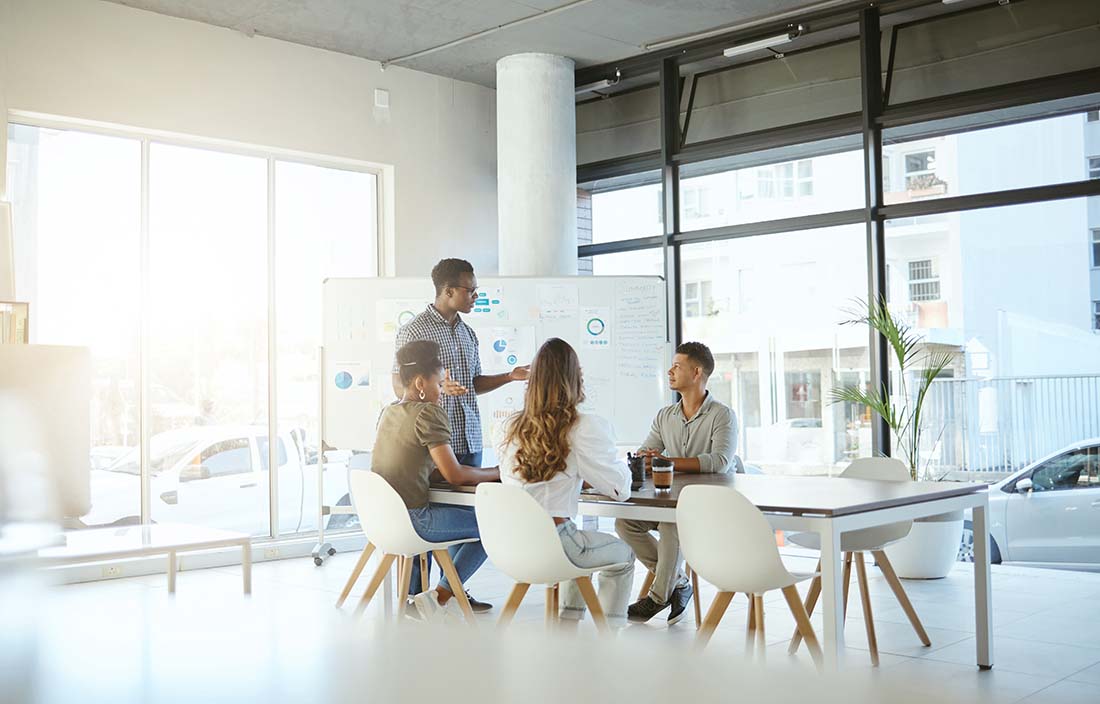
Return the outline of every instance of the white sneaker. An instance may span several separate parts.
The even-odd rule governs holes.
[[[438,594],[435,589],[427,592],[421,592],[412,598],[412,605],[416,606],[416,610],[420,615],[420,619],[427,624],[441,624],[448,620],[448,615],[447,608],[440,606]]]

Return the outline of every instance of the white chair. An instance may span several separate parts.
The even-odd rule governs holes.
[[[817,666],[821,667],[821,651],[814,631],[795,585],[816,575],[789,572],[784,565],[777,548],[773,529],[760,511],[743,495],[729,487],[695,485],[685,487],[680,494],[676,510],[676,518],[682,551],[698,575],[717,587],[719,591],[705,618],[697,636],[699,645],[704,647],[718,625],[736,592],[751,594],[753,620],[749,626],[750,630],[755,626],[757,643],[762,653],[765,645],[764,628],[763,593],[780,588]]]
[[[863,553],[870,552],[881,569],[898,602],[902,607],[922,643],[928,647],[931,642],[884,551],[885,547],[907,536],[912,528],[912,520],[847,532],[841,535],[841,550],[844,554],[843,582],[844,586],[844,608],[846,613],[852,563],[855,563],[861,596],[866,632],[873,665],[878,667],[879,659]],[[911,481],[911,475],[904,463],[895,458],[871,457],[855,459],[840,476],[841,478],[889,481]],[[788,537],[788,541],[801,546],[820,550],[820,536],[815,533],[796,533]],[[821,591],[820,577],[816,577],[806,597],[805,610],[812,615]],[[792,637],[789,652],[794,653],[802,640],[797,630]]]
[[[590,577],[594,572],[624,566],[625,563],[615,563],[589,568],[576,567],[566,556],[553,520],[542,506],[520,486],[484,483],[477,486],[475,505],[483,546],[495,566],[516,581],[499,619],[499,626],[503,627],[510,622],[531,585],[546,585],[547,604],[546,617],[549,626],[558,618],[558,584],[564,582],[575,581],[598,629],[607,632],[608,624]]]
[[[426,541],[416,533],[404,502],[398,494],[383,477],[368,471],[353,471],[348,474],[352,499],[368,542],[337,604],[341,605],[361,572],[372,552],[377,548],[382,554],[381,561],[355,611],[357,616],[362,613],[389,572],[395,560],[399,561],[398,577],[399,583],[398,618],[403,615],[407,599],[413,561],[418,555],[421,559],[422,588],[427,589],[426,553],[431,552],[442,568],[467,621],[473,626],[474,616],[463,586],[448,552],[447,548],[459,544],[477,542],[478,538],[473,538],[434,543]]]

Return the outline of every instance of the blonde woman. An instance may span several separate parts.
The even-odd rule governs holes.
[[[579,412],[577,406],[584,401],[582,373],[576,351],[562,339],[552,338],[542,345],[532,363],[523,409],[506,422],[498,449],[501,482],[522,486],[544,507],[553,519],[566,554],[579,568],[625,562],[623,567],[599,572],[599,597],[602,608],[612,622],[624,623],[633,578],[634,554],[624,542],[612,534],[578,529],[571,519],[577,513],[579,492],[585,482],[602,494],[620,502],[629,498],[631,478],[625,461],[618,459],[610,423],[597,416]],[[585,609],[583,600],[575,584],[569,581],[564,590],[562,619],[580,620]]]

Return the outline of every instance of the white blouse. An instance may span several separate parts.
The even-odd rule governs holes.
[[[588,482],[596,491],[617,501],[626,501],[630,496],[631,475],[624,459],[618,459],[612,426],[600,416],[581,413],[568,438],[571,450],[566,460],[566,469],[544,482],[527,483],[516,473],[515,444],[503,442],[504,432],[497,447],[501,483],[521,485],[554,517],[571,518],[577,514],[579,493],[583,482]]]

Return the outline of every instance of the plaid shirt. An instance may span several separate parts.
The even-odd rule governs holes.
[[[411,341],[427,340],[436,342],[440,348],[440,359],[450,372],[450,378],[468,389],[468,393],[461,396],[442,396],[442,404],[451,423],[453,451],[457,454],[482,452],[483,446],[481,422],[473,381],[482,374],[477,337],[473,329],[457,316],[454,325],[449,324],[430,303],[426,310],[398,330],[396,338],[396,350]],[[398,366],[395,358],[393,372],[398,374]]]

